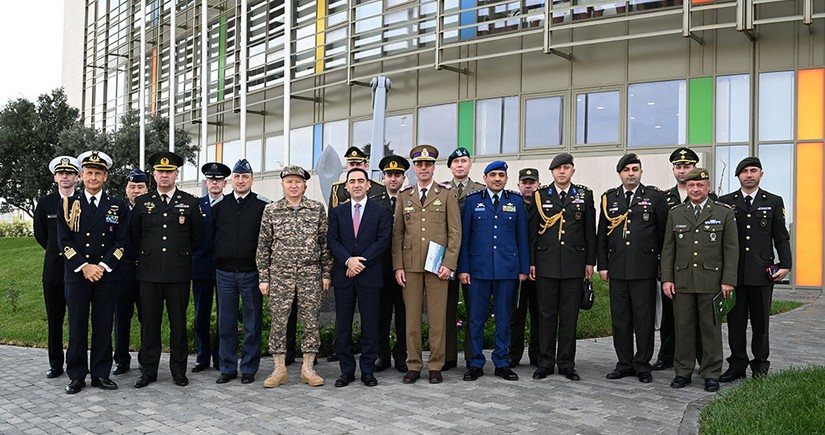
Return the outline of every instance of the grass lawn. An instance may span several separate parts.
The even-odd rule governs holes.
[[[700,434],[825,434],[825,367],[810,367],[808,368],[793,368],[773,373],[769,376],[755,379],[748,379],[722,393],[702,410],[699,420]]]

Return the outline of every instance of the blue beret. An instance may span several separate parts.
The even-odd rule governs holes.
[[[148,178],[145,172],[138,168],[133,168],[127,176],[126,179],[127,182],[140,183],[148,183]]]
[[[232,172],[240,174],[245,173],[252,173],[253,171],[251,166],[247,159],[240,159],[235,165]]]
[[[485,175],[489,173],[491,171],[498,170],[507,172],[508,166],[506,162],[497,160],[492,162],[488,164],[484,171]]]

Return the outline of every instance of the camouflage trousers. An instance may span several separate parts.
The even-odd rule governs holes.
[[[313,267],[302,270],[298,273],[273,275],[270,284],[270,289],[268,300],[271,318],[271,329],[268,343],[270,352],[274,354],[286,353],[287,348],[286,344],[287,322],[291,313],[293,299],[297,292],[298,310],[298,320],[302,323],[303,329],[301,347],[303,353],[317,353],[320,347],[319,318],[323,296],[321,268]]]

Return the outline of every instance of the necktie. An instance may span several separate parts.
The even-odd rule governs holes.
[[[497,212],[499,211],[499,207],[500,203],[499,200],[499,196],[498,194],[494,194],[493,197],[493,203],[494,211]]]
[[[397,199],[396,197],[391,197],[390,199],[392,212],[394,213],[396,207]]]
[[[426,188],[422,188],[421,191],[421,196],[420,200],[422,205],[423,206],[426,200],[426,194],[428,189]]]
[[[168,204],[169,202],[169,198],[167,194],[162,194],[161,197],[164,204]]]
[[[360,224],[360,210],[361,204],[356,203],[354,206],[355,209],[353,219],[353,227],[355,236],[357,237]]]
[[[694,214],[697,219],[701,213],[702,209],[701,205],[695,205],[695,210]]]
[[[239,206],[241,206],[243,203],[244,198],[242,197],[238,197],[237,200]]]
[[[633,194],[633,192],[631,191],[626,191],[625,196],[626,194],[626,204],[629,209],[632,200]]]
[[[464,185],[463,183],[459,183],[457,187],[457,197],[460,198],[463,196],[464,189]]]
[[[747,206],[747,210],[750,211],[751,206],[752,202],[752,197],[749,195],[748,194],[745,198],[746,206]]]
[[[560,191],[559,194],[560,199],[562,203],[565,201],[566,196],[566,192],[564,191]]]
[[[96,198],[97,197],[94,196],[90,197],[90,204],[93,211],[96,211],[97,209]]]

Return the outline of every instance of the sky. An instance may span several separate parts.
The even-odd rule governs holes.
[[[5,106],[10,99],[24,97],[34,101],[39,95],[48,93],[52,90],[61,86],[63,23],[64,0],[1,0],[0,5],[4,19],[0,31],[4,64],[0,71],[0,107]]]

